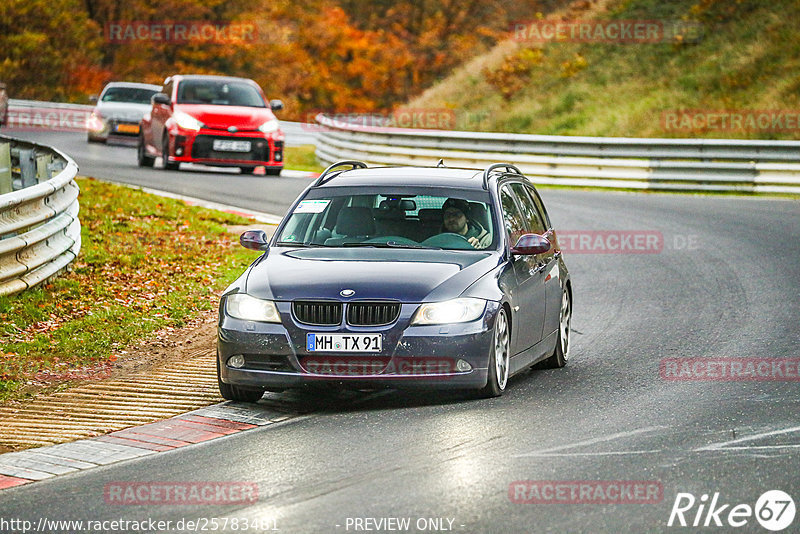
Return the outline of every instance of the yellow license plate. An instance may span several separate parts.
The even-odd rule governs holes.
[[[118,126],[117,124],[117,132],[119,132],[137,134],[139,133],[139,127],[140,126],[136,125],[119,124]]]

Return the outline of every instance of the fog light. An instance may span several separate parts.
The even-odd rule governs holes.
[[[473,368],[472,367],[468,362],[462,359],[459,359],[456,364],[456,367],[458,371],[463,372],[469,371]]]
[[[245,360],[244,356],[240,355],[234,355],[229,358],[228,362],[228,366],[235,368],[242,368],[245,364]]]
[[[184,151],[183,147],[179,147],[177,148],[176,148],[175,152],[177,156],[182,156]]]

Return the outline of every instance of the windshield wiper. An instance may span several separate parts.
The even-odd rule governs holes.
[[[307,248],[322,247],[327,246],[323,244],[316,244],[300,242],[290,241],[279,241],[275,243],[275,246],[283,246],[303,248]]]
[[[369,243],[361,242],[356,242],[344,243],[340,246],[347,247],[364,247],[387,248],[396,248],[419,249],[441,249],[438,247],[429,247],[421,245],[407,244],[398,243],[393,241],[386,242]]]

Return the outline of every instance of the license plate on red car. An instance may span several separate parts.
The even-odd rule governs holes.
[[[251,148],[251,141],[227,140],[217,139],[213,141],[213,150],[217,151],[238,152],[250,152]]]
[[[382,349],[382,334],[365,334],[361,335],[347,334],[318,334],[309,333],[307,336],[307,352],[380,352]]]

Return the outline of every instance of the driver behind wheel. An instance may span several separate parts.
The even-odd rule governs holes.
[[[443,220],[442,231],[461,235],[475,248],[486,248],[491,242],[491,235],[477,221],[473,220],[468,217],[469,209],[469,204],[466,200],[454,198],[448,198],[442,206]]]

